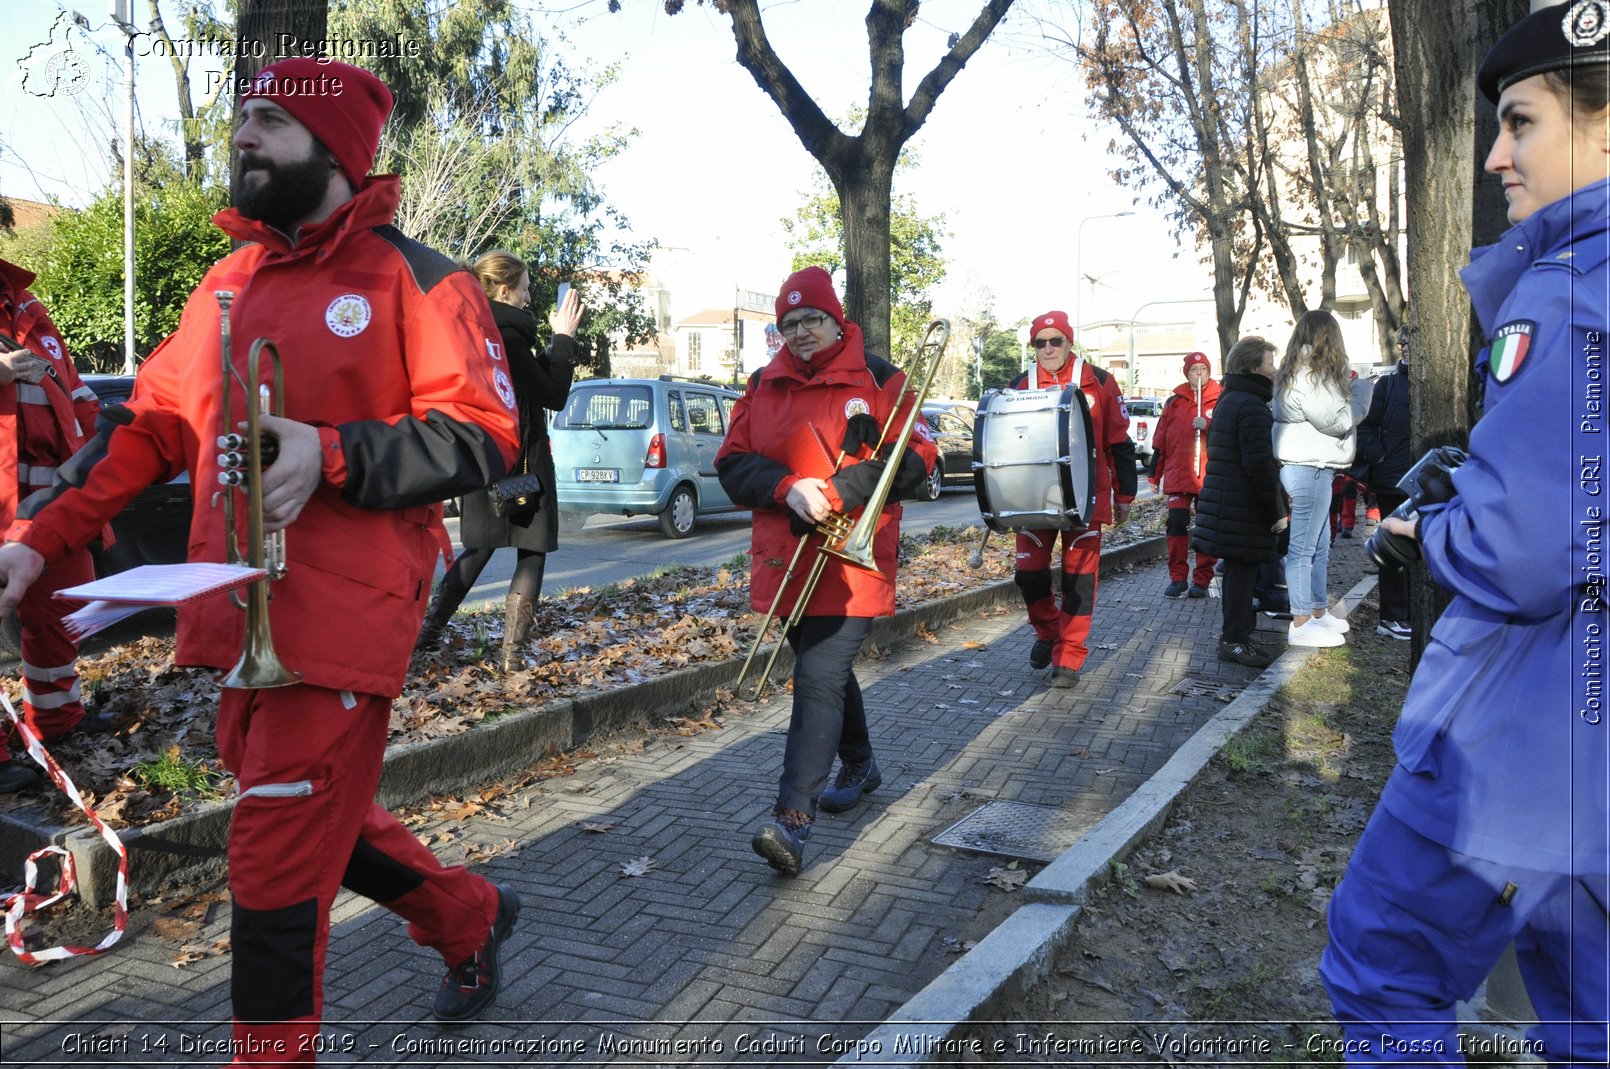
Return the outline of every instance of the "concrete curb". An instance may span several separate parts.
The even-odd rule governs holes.
[[[1174,804],[1221,748],[1259,714],[1278,690],[1301,670],[1315,652],[1310,649],[1288,649],[1231,703],[1198,730],[1154,775],[1025,886],[1026,903],[862,1040],[862,1048],[880,1051],[878,1065],[887,1069],[952,1062],[954,1055],[969,1053],[951,1034],[961,1025],[975,1020],[1006,1019],[1031,986],[1043,978],[1072,935],[1080,910],[1096,882],[1105,878],[1111,862],[1120,861],[1164,824]],[[1376,584],[1375,576],[1368,576],[1340,599],[1348,616]],[[848,1059],[835,1063],[834,1069],[849,1069],[861,1063]]]
[[[576,748],[598,734],[646,724],[680,710],[688,701],[733,683],[742,658],[693,665],[635,685],[580,694],[509,714],[460,734],[388,748],[376,800],[388,807],[415,804],[435,794],[457,791],[528,768],[546,753]],[[209,877],[222,870],[233,799],[207,805],[172,820],[118,833],[130,853],[129,887],[145,895],[175,881]],[[81,899],[94,909],[114,901],[118,857],[93,828],[54,825],[41,821],[36,810],[0,814],[0,879],[20,881],[22,859],[46,844],[64,845],[74,857]],[[930,628],[1019,599],[1014,581],[1003,578],[945,598],[906,609],[873,623],[871,643],[886,647],[914,638],[924,625]],[[1166,539],[1160,536],[1114,548],[1102,554],[1103,568],[1158,558],[1166,552]],[[779,658],[779,672],[792,662],[786,648]]]

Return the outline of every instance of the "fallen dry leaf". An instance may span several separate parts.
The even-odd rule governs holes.
[[[182,945],[178,954],[170,963],[174,968],[181,968],[199,961],[229,953],[230,949],[230,939],[226,937],[209,944],[202,943]]]
[[[1007,892],[1012,892],[1022,887],[1027,880],[1028,874],[1024,871],[1014,869],[1010,868],[992,868],[983,881],[993,885]]]
[[[925,621],[920,621],[916,633],[917,637],[923,641],[930,644],[939,644],[939,638],[928,625]]]
[[[966,641],[961,644],[963,649],[983,649],[987,648],[985,643],[974,641]]]
[[[581,824],[581,831],[585,833],[592,833],[599,834],[606,833],[612,830],[616,827],[616,822],[610,821],[602,821],[598,822],[584,821]]]
[[[1143,878],[1143,883],[1147,886],[1155,889],[1169,891],[1182,895],[1196,890],[1196,885],[1193,880],[1172,869],[1165,873],[1149,875]]]
[[[642,877],[654,868],[654,861],[648,855],[621,863],[621,872],[624,877]]]

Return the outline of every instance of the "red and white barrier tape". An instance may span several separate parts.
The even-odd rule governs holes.
[[[6,696],[0,693],[0,705],[26,744],[27,754],[45,770],[51,779],[85,815],[119,857],[113,928],[95,947],[65,945],[37,951],[26,951],[19,923],[26,914],[46,908],[72,892],[76,886],[76,874],[70,852],[60,846],[47,846],[30,854],[26,861],[23,891],[6,897],[0,904],[5,911],[5,934],[10,949],[26,964],[35,965],[76,956],[98,955],[111,947],[122,937],[127,925],[128,854],[125,846],[84,801],[76,787],[29,728]],[[51,854],[60,855],[60,873],[54,894],[39,893],[35,890],[38,874],[38,859]]]

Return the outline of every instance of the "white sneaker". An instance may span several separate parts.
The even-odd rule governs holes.
[[[1334,631],[1311,619],[1309,623],[1299,626],[1294,622],[1288,626],[1288,641],[1291,646],[1318,648],[1335,647],[1345,645],[1341,633]]]
[[[1332,612],[1328,612],[1324,615],[1312,617],[1312,622],[1317,623],[1338,634],[1344,634],[1350,632],[1350,626],[1346,620]]]

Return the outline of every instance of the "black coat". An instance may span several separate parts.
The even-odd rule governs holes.
[[[1279,535],[1270,528],[1287,514],[1272,439],[1273,416],[1269,407],[1273,384],[1268,378],[1253,374],[1226,375],[1206,438],[1207,462],[1202,491],[1198,499],[1192,545],[1197,551],[1218,557],[1257,562],[1273,561],[1279,558]]]
[[[1366,480],[1374,490],[1392,490],[1412,465],[1414,458],[1411,449],[1410,387],[1407,364],[1401,361],[1394,373],[1378,380],[1375,386],[1369,411],[1358,429],[1358,454],[1373,461],[1365,476]]]
[[[534,513],[516,518],[499,518],[492,513],[489,496],[484,492],[466,495],[461,501],[460,542],[467,548],[481,549],[510,547],[546,553],[557,548],[558,512],[555,496],[555,474],[544,409],[562,410],[573,380],[576,343],[569,335],[555,335],[547,350],[536,354],[537,322],[531,312],[493,300],[490,304],[500,333],[516,395],[521,429],[521,452],[530,470],[538,473],[545,487],[541,505]],[[518,457],[510,473],[523,470]]]

